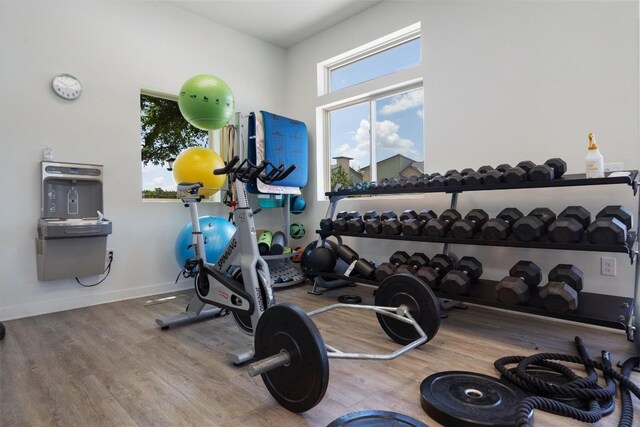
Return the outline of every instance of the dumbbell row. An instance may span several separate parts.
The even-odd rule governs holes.
[[[583,273],[576,266],[569,264],[558,264],[548,274],[548,283],[542,286],[538,286],[542,280],[542,270],[534,263],[530,261],[519,261],[509,270],[509,274],[496,284],[496,297],[499,302],[511,305],[526,305],[530,300],[532,295],[535,291],[540,298],[542,306],[546,309],[554,312],[567,313],[577,310],[578,306],[578,295],[583,287]]]
[[[380,282],[393,274],[405,273],[414,275],[423,280],[432,290],[441,290],[447,293],[459,295],[468,294],[471,284],[479,279],[482,274],[482,264],[474,257],[465,256],[459,259],[453,254],[438,254],[429,259],[424,253],[415,253],[410,256],[404,251],[396,251],[387,262],[380,264],[375,271],[375,279]]]
[[[540,240],[544,235],[553,243],[577,243],[582,241],[585,235],[587,241],[594,244],[611,245],[626,244],[628,230],[632,230],[633,218],[631,211],[623,206],[612,205],[604,208],[596,215],[596,219],[592,222],[590,212],[581,206],[569,206],[557,215],[549,209],[544,207],[534,208],[526,217],[519,209],[511,207],[503,209],[496,217],[490,219],[488,214],[482,209],[473,209],[463,218],[456,209],[447,209],[438,217],[434,211],[426,209],[418,213],[414,210],[405,210],[399,217],[394,211],[387,211],[379,214],[375,211],[369,211],[362,216],[356,211],[349,212],[343,211],[338,213],[335,221],[327,217],[320,221],[320,230],[327,231],[391,235],[438,237],[451,237],[461,239],[470,239],[479,234],[486,240],[505,240],[512,236],[519,241],[529,242]]]
[[[390,178],[383,178],[377,181],[352,184],[347,186],[336,185],[334,191],[346,192],[399,190],[430,187],[474,185],[492,185],[502,183],[511,183],[549,181],[560,178],[567,171],[567,165],[565,161],[559,158],[548,159],[544,164],[538,165],[529,160],[521,161],[514,167],[508,164],[501,164],[494,168],[488,165],[481,167],[476,171],[471,168],[465,168],[460,171],[452,169],[443,174],[438,173],[424,174],[417,176]]]

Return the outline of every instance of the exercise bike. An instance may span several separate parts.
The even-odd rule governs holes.
[[[179,183],[178,188],[178,195],[190,210],[197,265],[194,266],[195,295],[184,313],[169,319],[159,319],[155,321],[164,329],[174,324],[189,322],[204,317],[212,317],[226,310],[231,313],[237,325],[243,332],[252,335],[259,318],[266,309],[275,304],[268,265],[260,255],[258,250],[254,217],[255,212],[250,208],[245,185],[250,180],[258,179],[267,184],[284,179],[295,169],[295,164],[285,170],[283,165],[276,167],[267,160],[255,165],[245,159],[241,162],[236,155],[225,167],[212,171],[216,175],[228,175],[236,190],[237,204],[232,216],[237,228],[219,259],[212,263],[207,260],[203,236],[200,229],[197,204],[204,198],[198,193],[203,183]],[[234,363],[241,363],[253,357],[252,351],[229,356]],[[215,307],[205,312],[206,304]]]

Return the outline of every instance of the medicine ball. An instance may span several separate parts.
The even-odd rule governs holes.
[[[312,279],[316,276],[311,274],[311,270],[318,271],[323,271],[330,266],[332,258],[331,255],[323,251],[317,252],[312,256],[312,252],[317,247],[317,240],[308,244],[303,251],[300,262],[300,266],[303,273],[308,279]],[[337,248],[337,244],[334,242],[329,240],[325,240],[324,248],[330,249],[334,253],[335,259],[329,271],[333,271],[337,258],[335,255]],[[316,261],[319,265],[315,265]],[[322,270],[318,270],[319,266]]]

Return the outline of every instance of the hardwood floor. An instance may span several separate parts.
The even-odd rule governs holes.
[[[290,413],[275,402],[259,378],[250,378],[245,367],[236,367],[226,362],[225,352],[251,345],[251,338],[241,333],[230,316],[161,331],[155,324],[156,317],[183,312],[191,292],[179,292],[176,299],[166,303],[145,306],[145,302],[157,297],[131,300],[6,322],[7,336],[0,344],[0,426],[322,426],[347,413],[371,409],[401,412],[433,426],[438,425],[421,409],[419,385],[425,377],[435,372],[450,370],[468,370],[498,377],[492,362],[505,355],[527,355],[543,352],[575,353],[573,338],[577,335],[583,338],[592,358],[599,358],[601,348],[610,350],[614,364],[633,355],[633,349],[623,332],[470,306],[467,310],[454,309],[443,322],[437,335],[426,345],[392,361],[330,360],[331,372],[328,390],[321,403],[303,415]],[[326,342],[343,350],[358,352],[390,352],[398,348],[381,329],[374,315],[368,312],[338,310],[313,317]],[[336,289],[319,296],[307,295],[308,285],[276,291],[277,301],[297,303],[307,311],[336,302],[336,296],[347,293],[360,295],[371,304],[371,289],[364,287]],[[536,426],[584,425],[576,421],[535,411]],[[596,425],[616,426],[621,412],[617,410]],[[640,404],[634,396],[635,424],[640,426]],[[632,373],[632,379],[639,384],[640,374]]]

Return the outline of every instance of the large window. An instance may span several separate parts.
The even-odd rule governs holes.
[[[184,149],[191,146],[208,146],[210,139],[209,133],[191,126],[182,116],[179,110],[176,96],[146,92],[142,92],[140,96],[141,140],[142,194],[142,199],[176,199],[176,185],[171,171],[167,170],[169,159],[174,158]]]
[[[334,188],[336,184],[346,185],[400,176],[420,175],[424,170],[423,99],[422,79],[402,71],[420,64],[421,39],[419,23],[319,64],[319,105],[325,99],[331,102],[318,106],[318,141],[325,141],[320,150],[322,158],[318,162],[318,168],[326,173],[318,187],[319,195]],[[339,95],[345,91],[344,99]],[[381,77],[391,75],[391,79]]]

